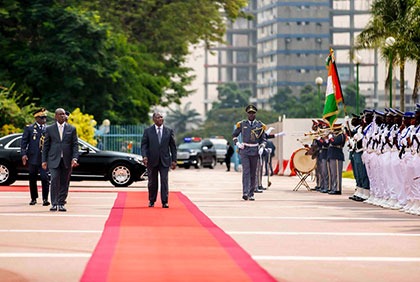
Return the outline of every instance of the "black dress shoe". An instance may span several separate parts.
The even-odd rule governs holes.
[[[247,199],[248,201],[248,196],[247,195],[243,195],[242,198],[242,199],[246,201]]]
[[[328,194],[333,195],[341,195],[341,192],[339,191],[331,191],[329,192],[328,193]]]
[[[34,205],[38,202],[35,200],[30,200],[32,201],[28,204],[30,205]]]
[[[168,204],[166,203],[164,204],[162,204],[162,208],[169,208]]]
[[[43,200],[43,206],[49,206],[50,204],[51,203],[47,201],[49,200]]]
[[[62,212],[66,212],[67,211],[65,207],[63,205],[59,205],[58,207],[58,211]]]
[[[57,205],[53,205],[50,209],[50,211],[57,211],[58,209]]]
[[[148,208],[149,207],[154,207],[154,203],[153,202],[149,202]]]

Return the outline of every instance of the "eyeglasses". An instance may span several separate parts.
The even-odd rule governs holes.
[[[39,116],[38,118],[42,119],[46,119],[48,117],[46,116]]]

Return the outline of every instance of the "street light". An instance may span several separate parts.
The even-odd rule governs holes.
[[[359,66],[362,61],[362,57],[359,54],[355,54],[355,55],[353,60],[356,65],[356,114],[359,114],[359,94]]]
[[[390,50],[390,53],[389,58],[390,56],[389,63],[389,91],[390,95],[389,102],[389,107],[392,108],[392,63],[393,59],[392,55],[392,50]],[[385,45],[388,47],[392,47],[396,41],[394,37],[387,37],[385,41]]]
[[[317,83],[318,91],[318,110],[320,107],[321,102],[320,89],[321,84],[322,86],[323,80],[321,77],[317,77],[315,80],[316,85]],[[322,110],[320,116],[322,117]]]

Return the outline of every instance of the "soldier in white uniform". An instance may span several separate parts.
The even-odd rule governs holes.
[[[257,183],[257,167],[259,154],[262,154],[265,148],[266,142],[266,125],[256,119],[256,114],[257,110],[256,106],[251,104],[247,106],[245,110],[248,115],[248,119],[240,121],[237,123],[232,135],[234,144],[238,147],[242,165],[242,171],[243,199],[253,201],[255,200],[254,195]],[[238,136],[241,134],[242,142],[239,142]]]

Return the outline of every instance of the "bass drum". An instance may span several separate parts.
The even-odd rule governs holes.
[[[302,173],[309,173],[316,168],[316,157],[314,160],[311,155],[307,155],[308,149],[306,148],[301,148],[297,150],[292,154],[291,163],[294,169]]]

